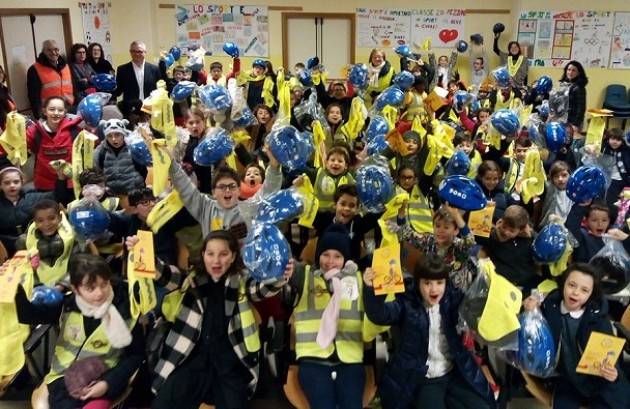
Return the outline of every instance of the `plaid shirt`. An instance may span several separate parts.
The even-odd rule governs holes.
[[[177,316],[166,338],[165,344],[154,372],[155,377],[152,386],[152,390],[155,395],[171,373],[190,355],[200,336],[203,322],[204,304],[203,300],[199,298],[195,288],[207,282],[209,278],[208,274],[193,275]],[[250,301],[258,301],[276,295],[286,282],[284,279],[275,279],[257,282],[245,270],[238,274],[230,275],[226,278],[225,291],[225,315],[229,318],[228,331],[228,336],[236,354],[252,375],[252,379],[248,386],[250,397],[254,393],[258,378],[258,354],[248,352],[246,348],[237,304],[239,295],[239,288],[241,280],[246,280],[246,286],[247,296]],[[164,287],[171,292],[183,285],[185,277],[175,266],[167,266],[163,268],[156,266],[161,270],[162,276],[169,281]]]

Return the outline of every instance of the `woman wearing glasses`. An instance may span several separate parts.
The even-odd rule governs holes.
[[[81,100],[91,93],[96,92],[90,82],[91,77],[96,74],[95,72],[87,60],[87,46],[81,43],[77,43],[72,46],[70,57],[70,65],[73,83],[74,97],[74,103],[77,107]]]

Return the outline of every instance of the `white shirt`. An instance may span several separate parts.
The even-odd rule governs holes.
[[[426,308],[429,318],[429,340],[427,364],[428,368],[426,378],[436,378],[446,375],[452,369],[453,365],[450,355],[447,341],[441,326],[440,306],[439,304]]]
[[[137,66],[133,61],[132,64],[137,82],[139,87],[139,97],[140,101],[145,99],[144,90],[144,60],[141,66]]]

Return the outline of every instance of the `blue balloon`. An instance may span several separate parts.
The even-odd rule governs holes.
[[[256,119],[253,113],[249,107],[245,106],[237,113],[232,113],[232,121],[236,127],[246,127],[251,126],[256,124]]]
[[[183,101],[190,97],[197,86],[196,82],[188,81],[179,81],[174,87],[171,93],[172,99],[176,102]]]
[[[31,302],[33,305],[46,306],[55,306],[59,304],[63,301],[63,294],[55,287],[49,287],[44,285],[34,286],[31,296]]]
[[[319,58],[316,56],[314,57],[312,57],[307,60],[306,67],[309,71],[310,70],[319,66],[320,62]]]
[[[566,248],[566,230],[558,224],[553,223],[544,226],[532,244],[534,257],[538,262],[545,263],[552,263],[558,261],[563,254]]]
[[[446,165],[446,173],[448,176],[453,175],[467,175],[470,169],[471,163],[470,159],[466,153],[461,150],[457,150],[453,155],[448,161]]]
[[[313,81],[310,70],[306,69],[299,71],[297,77],[301,84],[305,87],[312,87],[313,85]]]
[[[107,92],[111,92],[115,90],[117,86],[116,79],[114,75],[106,73],[101,73],[92,76],[90,80],[95,87],[98,91]]]
[[[170,53],[169,53],[164,57],[164,61],[167,68],[171,67],[174,64],[175,60],[174,56]]]
[[[226,87],[214,85],[207,85],[198,89],[198,93],[201,100],[209,109],[217,112],[221,112],[229,109],[232,105],[232,99]]]
[[[606,179],[604,173],[599,167],[591,166],[582,166],[576,170],[571,174],[567,183],[567,187],[566,191],[569,198],[576,203],[582,203],[597,198],[602,197],[606,189]]]
[[[103,108],[102,101],[96,94],[91,94],[82,99],[78,106],[78,110],[79,114],[87,124],[93,127],[97,127],[99,122],[102,118],[103,112]]]
[[[245,240],[245,245],[242,250],[243,260],[252,277],[258,281],[260,281],[282,277],[284,273],[291,256],[290,247],[284,236],[277,226],[266,223],[262,223],[254,226],[248,234]]]
[[[354,64],[350,70],[348,78],[353,87],[363,91],[366,87],[367,89],[369,79],[368,76],[368,67],[364,64]]]
[[[238,58],[240,54],[240,51],[238,47],[235,43],[230,42],[226,42],[223,46],[223,51],[231,57],[234,58]]]
[[[79,204],[70,211],[68,217],[70,222],[76,233],[86,239],[95,240],[102,236],[107,231],[110,221],[109,213],[98,203],[89,203],[84,205]]]
[[[292,220],[301,214],[304,208],[301,195],[295,190],[290,188],[282,190],[262,199],[262,201],[258,207],[254,222],[275,224],[282,221],[288,221]]]
[[[505,67],[500,67],[492,71],[492,74],[496,82],[499,87],[507,87],[510,85],[510,81],[511,76],[509,73],[508,69]]]
[[[359,198],[362,205],[369,213],[377,213],[384,210],[384,206],[393,196],[395,192],[394,182],[388,170],[382,166],[374,165],[367,165],[358,169],[356,176],[356,185]]]
[[[556,122],[548,122],[545,126],[545,139],[547,148],[552,152],[556,153],[567,144],[567,135],[566,130],[564,124]]]
[[[393,84],[401,90],[406,91],[414,85],[415,77],[411,72],[407,71],[402,71],[393,78]]]
[[[485,208],[487,204],[487,200],[480,186],[471,179],[462,175],[449,175],[439,184],[438,193],[441,198],[452,206],[461,209],[469,211],[478,210]]]
[[[376,99],[374,103],[375,109],[378,111],[382,111],[382,109],[389,105],[390,106],[398,107],[403,103],[404,99],[404,95],[403,91],[399,88],[395,86],[390,86],[383,91]]]
[[[548,76],[544,75],[537,79],[538,80],[534,83],[533,88],[536,92],[539,95],[548,94],[551,90],[553,86],[553,82],[551,78]]]
[[[466,41],[462,40],[461,40],[457,43],[457,47],[456,47],[458,52],[462,53],[466,52],[468,48],[468,44]]]
[[[306,132],[300,133],[297,129],[292,126],[285,126],[272,129],[267,138],[267,142],[271,151],[274,156],[289,172],[305,169],[308,161],[314,151],[311,135]]]
[[[403,58],[410,57],[412,54],[408,45],[407,44],[403,44],[396,47],[394,50],[396,54]]]
[[[173,56],[174,60],[177,61],[181,58],[181,50],[179,47],[175,46],[174,46],[169,50],[169,54]]]
[[[222,128],[215,128],[212,133],[204,138],[195,148],[193,152],[193,158],[195,163],[200,166],[211,166],[219,162],[232,153],[235,146],[233,140],[227,132]]]
[[[518,331],[518,340],[519,348],[516,354],[516,360],[518,367],[526,372],[536,376],[545,377],[550,375],[555,367],[556,359],[556,347],[550,327],[546,321],[539,312],[524,312],[519,317],[520,328]]]
[[[519,119],[515,113],[507,109],[500,109],[492,114],[490,119],[492,124],[497,131],[503,135],[508,136],[512,136],[519,130],[520,126]]]
[[[366,137],[368,142],[372,141],[379,137],[384,140],[390,129],[388,122],[380,115],[375,115],[377,116],[372,117],[368,126],[366,133]]]
[[[152,157],[149,149],[145,141],[140,137],[138,138],[134,138],[128,145],[133,161],[134,161],[143,166],[152,166]]]

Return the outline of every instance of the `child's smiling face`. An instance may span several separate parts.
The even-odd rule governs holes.
[[[348,166],[345,159],[343,155],[337,153],[333,153],[327,158],[326,163],[326,168],[329,173],[334,176],[340,175],[345,172]]]
[[[258,167],[252,166],[250,166],[246,171],[243,181],[248,185],[252,186],[263,183],[262,182],[262,176],[261,171]]]

